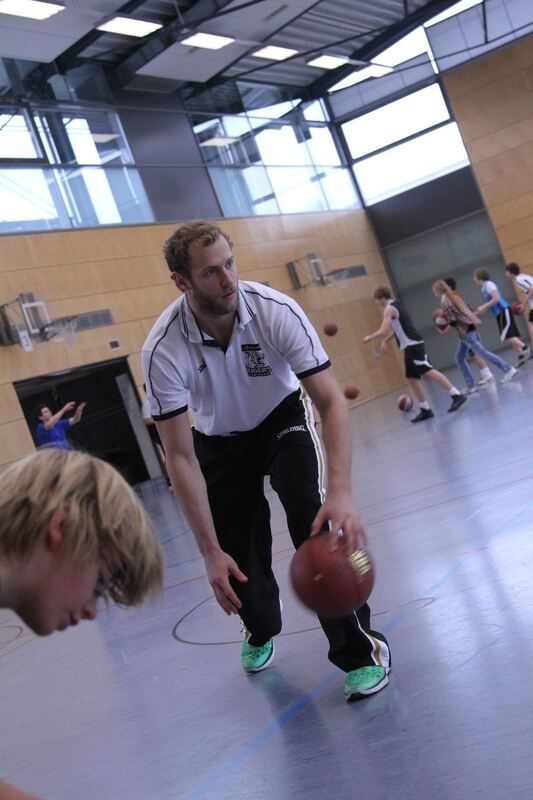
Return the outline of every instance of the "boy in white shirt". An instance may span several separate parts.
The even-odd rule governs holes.
[[[515,262],[511,262],[506,266],[505,271],[506,277],[512,281],[514,286],[525,296],[524,301],[520,303],[521,309],[520,313],[523,313],[526,302],[529,307],[527,319],[528,332],[530,339],[533,345],[533,276],[526,273],[521,272],[519,265]]]

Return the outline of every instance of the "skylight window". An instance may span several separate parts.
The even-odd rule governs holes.
[[[424,23],[424,27],[430,27],[449,18],[465,11],[477,5],[481,4],[484,0],[461,0],[459,2]]]
[[[354,72],[330,88],[328,92],[332,92],[340,90],[374,77],[380,77],[393,71],[392,67],[375,64],[370,64],[369,66]]]

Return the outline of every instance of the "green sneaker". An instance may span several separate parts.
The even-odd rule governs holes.
[[[246,639],[243,643],[241,651],[241,663],[245,672],[252,673],[260,671],[266,668],[272,662],[274,655],[274,644],[271,638],[267,643],[261,646],[251,646]]]
[[[388,670],[380,666],[366,666],[353,670],[346,675],[344,686],[344,693],[347,701],[352,701],[379,691],[388,684]]]

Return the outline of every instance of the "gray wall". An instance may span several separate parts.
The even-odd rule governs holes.
[[[210,218],[221,217],[222,213],[189,121],[178,93],[162,94],[123,90],[115,79],[110,78],[115,108],[119,116],[130,148],[157,222],[171,222],[201,217]]]

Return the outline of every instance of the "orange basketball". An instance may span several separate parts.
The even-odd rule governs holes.
[[[352,400],[357,398],[359,394],[359,390],[356,386],[352,385],[347,385],[344,389],[344,394],[347,399]]]
[[[367,550],[360,547],[348,556],[339,548],[330,553],[330,537],[328,533],[321,533],[306,540],[296,551],[290,565],[290,579],[295,592],[302,603],[322,617],[331,619],[344,617],[361,607],[368,599],[372,590],[374,581],[374,570],[371,558]]]
[[[398,399],[398,408],[402,411],[407,412],[411,410],[413,406],[412,398],[408,395],[401,395]]]
[[[442,329],[448,328],[449,322],[445,316],[442,309],[436,309],[432,314],[434,324],[439,328]]]
[[[324,333],[329,336],[334,336],[338,331],[338,327],[336,323],[332,322],[327,322],[329,323],[324,324],[323,329]]]

